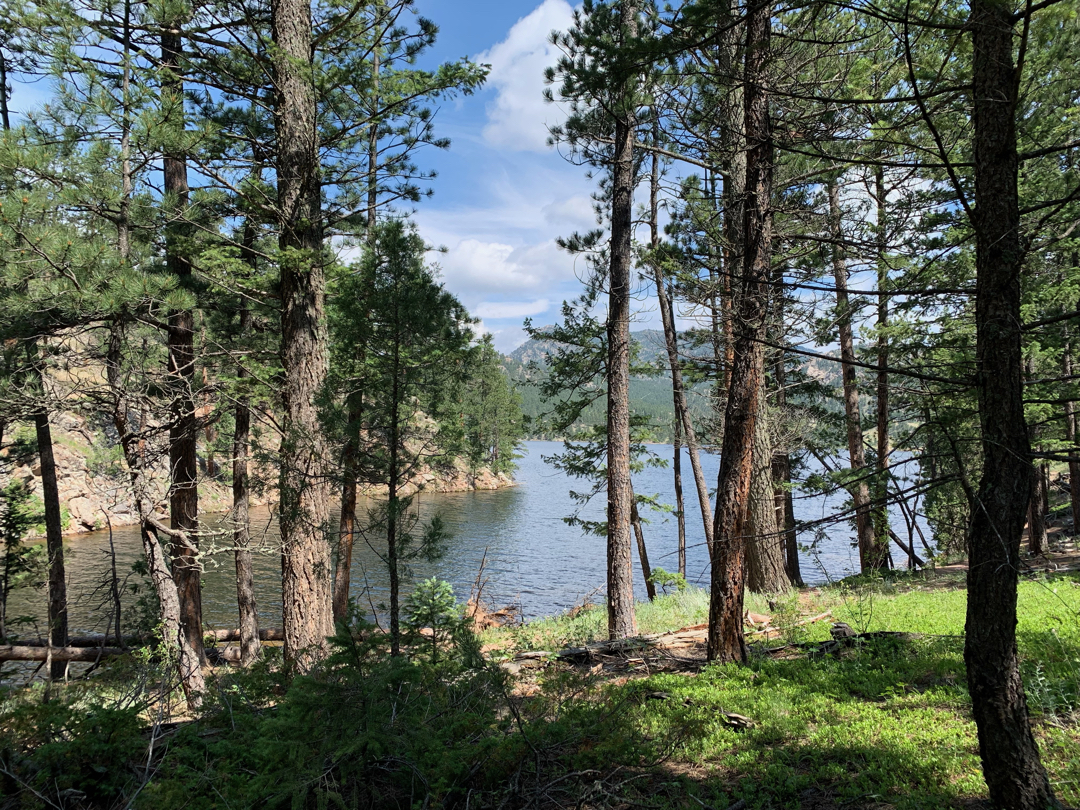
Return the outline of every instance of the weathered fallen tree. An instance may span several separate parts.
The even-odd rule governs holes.
[[[102,634],[89,634],[68,638],[67,648],[99,648],[117,644],[115,636]],[[241,640],[239,629],[231,630],[212,630],[204,632],[203,637],[208,642],[232,642]],[[121,647],[126,648],[134,648],[156,643],[159,639],[152,635],[125,635],[121,641]],[[259,641],[283,641],[284,637],[283,629],[278,628],[259,630]],[[22,647],[43,648],[49,646],[45,640],[21,640],[18,645],[9,645]]]
[[[32,661],[85,662],[94,663],[104,658],[125,654],[130,651],[123,648],[94,646],[84,647],[71,646],[50,648],[44,645],[39,646],[21,645],[2,645],[0,649],[0,662],[13,661]]]

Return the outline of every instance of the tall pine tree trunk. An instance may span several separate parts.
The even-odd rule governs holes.
[[[648,599],[653,602],[656,597],[655,584],[652,580],[652,571],[645,542],[643,527],[643,522],[640,515],[635,495],[631,489],[632,504],[631,511],[631,521],[636,541],[639,557],[639,562],[646,588]]]
[[[34,412],[34,420],[41,470],[48,562],[48,638],[51,647],[67,647],[68,622],[65,565],[63,543],[63,521],[59,497],[57,473],[48,411],[44,406]],[[31,374],[36,378],[35,388],[45,402],[45,395],[43,375],[39,363],[37,346],[33,343],[28,346],[29,359],[32,366]],[[51,661],[49,677],[54,680],[63,679],[67,673],[67,661]]]
[[[745,661],[746,651],[743,622],[745,543],[752,468],[752,449],[762,383],[764,358],[761,340],[765,337],[768,290],[771,273],[771,203],[773,163],[767,72],[771,34],[771,0],[749,6],[746,17],[746,47],[744,77],[744,129],[747,147],[746,168],[746,197],[743,214],[744,252],[740,285],[734,308],[736,335],[733,360],[729,375],[714,530],[707,656],[710,661]]]
[[[1031,555],[1040,555],[1045,553],[1048,543],[1046,516],[1044,509],[1044,479],[1037,464],[1032,482],[1031,495],[1028,507],[1028,550]]]
[[[36,339],[27,344],[27,359],[36,392],[43,406],[33,413],[41,472],[48,564],[48,638],[50,647],[67,647],[68,623],[65,565],[63,543],[63,522],[58,489],[58,483],[48,411],[44,404],[47,400],[44,380]],[[0,100],[2,104],[2,126],[5,133],[11,130],[7,107],[7,87],[6,58],[0,52]],[[50,661],[49,679],[58,680],[66,677],[68,665],[66,661]],[[0,623],[0,638],[4,637],[6,628]],[[6,581],[3,591],[6,603],[7,587]]]
[[[190,643],[183,625],[179,593],[152,515],[152,502],[147,495],[146,474],[139,451],[137,437],[129,427],[130,404],[127,386],[121,371],[123,321],[118,318],[111,327],[106,358],[106,375],[113,402],[112,418],[128,468],[135,509],[140,521],[141,538],[149,576],[158,598],[159,616],[165,649],[175,652],[181,685],[189,708],[196,709],[200,706],[205,686],[200,656]],[[173,538],[174,543],[183,539]]]
[[[331,559],[325,535],[329,516],[329,489],[324,461],[325,450],[315,401],[326,379],[328,359],[325,313],[325,272],[322,256],[321,192],[312,39],[311,9],[308,0],[271,0],[271,25],[274,43],[277,200],[280,232],[281,357],[284,373],[283,408],[283,434],[280,458],[280,519],[282,550],[282,609],[287,663],[305,670],[326,652],[327,637],[333,632]]]
[[[852,474],[857,480],[850,485],[849,490],[854,502],[861,568],[863,572],[888,568],[888,542],[878,543],[875,533],[863,443],[860,404],[854,363],[855,359],[851,311],[847,290],[848,271],[842,242],[844,238],[841,223],[841,213],[837,178],[830,178],[827,184],[833,253],[833,270],[836,289],[838,330],[842,364],[844,405],[845,410],[849,459]]]
[[[170,312],[168,323],[168,372],[172,396],[172,418],[169,434],[171,484],[169,496],[171,528],[184,532],[191,540],[189,545],[171,544],[173,573],[179,595],[184,629],[189,643],[205,664],[202,630],[201,581],[202,568],[195,545],[198,537],[197,426],[194,396],[195,369],[194,312],[186,308]],[[186,157],[175,141],[184,135],[181,19],[165,20],[161,37],[162,101],[165,128],[169,139],[163,159],[163,174],[168,220],[165,231],[166,264],[182,288],[190,281],[192,269],[184,242],[188,229],[184,227],[189,197]]]
[[[261,653],[257,607],[254,589],[253,561],[250,546],[250,493],[248,459],[249,454],[251,410],[246,390],[241,389],[235,405],[232,456],[233,532],[234,557],[239,618],[241,665],[246,666],[258,659]],[[254,229],[249,220],[244,226],[242,256],[254,272],[256,260],[253,249]],[[239,337],[242,341],[251,331],[251,313],[242,298],[239,316]],[[241,360],[237,369],[237,380],[242,381],[251,376]]]
[[[876,458],[874,496],[874,521],[875,537],[889,537],[888,489],[890,444],[889,405],[889,340],[887,332],[889,313],[889,300],[887,295],[879,295],[877,303],[877,367],[876,390]],[[887,200],[883,166],[875,167],[875,193],[877,217],[876,230],[877,252],[877,290],[882,293],[889,287],[889,269],[887,259]]]
[[[673,439],[673,469],[676,504],[677,534],[677,557],[678,573],[685,578],[686,574],[686,533],[685,506],[683,492],[681,457],[682,453],[682,428],[681,421],[677,414],[673,421],[674,434]]]
[[[779,449],[774,448],[772,460],[772,472],[777,526],[783,535],[784,568],[789,583],[797,588],[803,586],[799,556],[798,541],[794,513],[790,455],[786,446]],[[773,372],[776,388],[776,408],[781,420],[785,419],[787,386],[785,351],[781,349],[776,352]],[[778,265],[775,269],[773,278],[774,286],[773,296],[774,310],[773,322],[783,328],[786,306],[786,298],[783,291],[784,269]],[[784,337],[781,333],[777,341],[783,346]]]
[[[333,596],[333,615],[335,621],[343,621],[347,615],[351,576],[352,553],[355,537],[356,511],[359,477],[360,448],[363,414],[363,392],[353,392],[348,396],[347,411],[348,428],[342,459],[343,471],[341,505]],[[376,116],[380,102],[379,90],[381,51],[377,44],[373,49],[372,75],[374,84],[373,101],[370,112],[371,118],[368,131],[367,204],[366,239],[369,249],[374,239],[378,199],[378,160],[379,122]],[[376,33],[376,41],[382,37]]]
[[[630,473],[629,336],[632,254],[634,165],[633,154],[635,123],[632,95],[632,77],[627,75],[623,77],[622,91],[615,117],[615,146],[613,172],[608,314],[607,319],[608,356],[607,361],[607,593],[609,638],[616,639],[637,635],[637,625],[634,604],[631,543],[631,515],[633,503]],[[622,0],[620,21],[621,41],[632,42],[637,32],[636,7],[634,0]]]
[[[1080,533],[1080,461],[1070,460],[1077,457],[1077,418],[1074,401],[1065,402],[1066,428],[1066,434],[1069,447],[1068,452],[1070,459],[1068,463],[1069,474],[1070,500],[1073,523],[1072,533],[1074,537]],[[1071,329],[1066,325],[1066,336],[1063,353],[1063,374],[1067,379],[1073,375],[1073,365],[1071,336]],[[1073,265],[1077,266],[1077,257],[1074,256]]]
[[[391,394],[388,491],[387,510],[387,561],[389,573],[390,623],[391,655],[396,656],[400,655],[400,594],[398,532],[399,506],[398,492],[402,473],[400,469],[400,408],[401,402],[399,384],[401,375],[400,350],[401,335],[393,335],[393,378]],[[400,317],[394,320],[400,324]],[[401,305],[395,301],[395,306]]]
[[[753,593],[781,593],[789,590],[790,585],[785,568],[784,534],[778,530],[775,491],[773,483],[773,456],[763,373],[753,437],[752,466],[746,542],[746,587]]]
[[[685,437],[701,513],[706,543],[711,555],[713,541],[713,517],[707,482],[701,465],[698,440],[688,405],[679,359],[677,333],[675,324],[673,303],[667,292],[659,261],[653,261],[652,266],[662,320],[672,382],[673,402],[675,411],[677,443],[681,428]],[[652,247],[655,251],[659,247],[658,219],[659,159],[654,152],[650,193]],[[675,464],[677,480],[676,485],[680,523],[680,573],[685,574],[685,517],[682,505],[681,470],[681,458],[676,446]]]
[[[972,0],[969,26],[973,36],[973,105],[975,181],[976,302],[977,380],[984,465],[968,532],[969,569],[965,645],[965,661],[984,774],[992,806],[1017,810],[1041,810],[1058,806],[1044,769],[1030,724],[1019,668],[1016,639],[1018,579],[1021,535],[1031,490],[1032,471],[1028,433],[1024,414],[1021,351],[1021,272],[1025,256],[1020,231],[1017,140],[1015,121],[1018,83],[1013,60],[1013,8],[1002,0]]]

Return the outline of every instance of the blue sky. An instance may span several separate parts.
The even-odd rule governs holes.
[[[439,177],[433,182],[434,196],[417,205],[415,218],[425,239],[448,250],[432,258],[441,266],[445,283],[495,337],[496,347],[507,352],[523,341],[522,318],[532,316],[538,324],[554,322],[562,300],[579,292],[575,259],[556,248],[555,237],[595,226],[589,195],[592,187],[581,168],[570,165],[546,144],[547,126],[562,119],[560,109],[542,100],[544,67],[554,63],[558,53],[547,42],[551,30],[569,27],[573,8],[564,0],[517,2],[417,0],[417,11],[440,26],[439,40],[423,61],[430,64],[466,56],[493,66],[487,84],[477,95],[444,104],[436,116],[436,131],[452,140],[450,151],[422,155],[421,164],[438,169]]]
[[[565,0],[416,0],[416,11],[436,23],[440,30],[435,46],[420,58],[424,68],[465,56],[492,66],[488,81],[476,95],[442,103],[435,118],[435,134],[452,139],[449,151],[429,150],[417,156],[420,167],[437,169],[439,176],[430,184],[435,194],[416,205],[413,216],[424,239],[447,252],[431,254],[447,286],[481,322],[480,330],[492,332],[498,349],[508,352],[525,340],[522,318],[533,317],[538,326],[556,321],[562,301],[580,293],[581,261],[559,250],[555,238],[597,226],[589,197],[594,187],[581,167],[571,165],[546,143],[547,127],[563,119],[560,107],[543,101],[543,70],[557,60],[557,50],[547,42],[552,30],[565,30],[572,22],[572,5]],[[14,114],[46,103],[52,90],[48,80],[16,84],[10,103]],[[645,301],[643,319],[650,320]]]

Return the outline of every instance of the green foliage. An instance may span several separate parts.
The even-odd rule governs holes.
[[[417,646],[433,666],[440,663],[440,650],[445,647],[461,648],[460,638],[468,632],[468,621],[457,604],[452,587],[448,582],[433,577],[417,584],[403,605],[403,622],[406,632],[406,642]]]
[[[653,567],[651,579],[654,585],[659,586],[666,595],[669,588],[680,593],[685,591],[689,587],[684,575],[676,572],[670,572],[660,567]]]
[[[28,531],[38,525],[44,519],[39,503],[26,483],[18,479],[12,479],[0,492],[0,640],[6,640],[13,624],[7,615],[7,604],[11,592],[18,587],[35,584],[43,576],[47,560],[41,546],[26,545],[22,542]]]
[[[13,698],[0,704],[0,797],[0,807],[18,807],[56,806],[77,802],[83,807],[109,807],[121,799],[135,795],[146,751],[142,733],[146,726],[139,707],[120,708],[93,699],[88,703]]]
[[[467,376],[462,382],[460,394],[456,398],[460,405],[461,435],[466,457],[473,469],[483,466],[495,473],[512,473],[514,469],[515,451],[525,432],[521,395],[504,372],[490,335],[486,336],[472,348],[469,356]]]

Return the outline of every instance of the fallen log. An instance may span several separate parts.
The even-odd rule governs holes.
[[[94,648],[116,643],[115,636],[102,634],[90,634],[86,635],[69,637],[66,647],[77,647]],[[231,642],[240,640],[240,630],[209,630],[204,633],[204,638],[209,642]],[[122,645],[126,647],[136,647],[156,643],[158,639],[154,636],[134,635],[125,635],[122,640]],[[260,641],[284,641],[284,633],[282,629],[271,628],[259,631]],[[48,646],[47,642],[39,639],[28,639],[20,641],[18,646],[28,647],[43,648]]]
[[[231,630],[215,630],[204,633],[205,638],[220,642],[241,641],[240,629],[233,629]],[[284,629],[276,628],[269,629],[261,629],[259,632],[259,641],[273,641],[284,642]]]
[[[79,662],[96,662],[101,659],[126,654],[128,650],[117,647],[68,647],[50,648],[43,646],[15,645],[1,645],[0,650],[0,662],[9,661],[48,661],[51,653],[51,660],[56,661]]]
[[[801,620],[790,626],[803,626],[817,622],[832,616],[831,611],[832,610]],[[769,627],[765,627],[764,629],[748,633],[745,633],[746,637],[761,635],[766,635],[766,641],[771,634],[779,635],[785,628]]]

